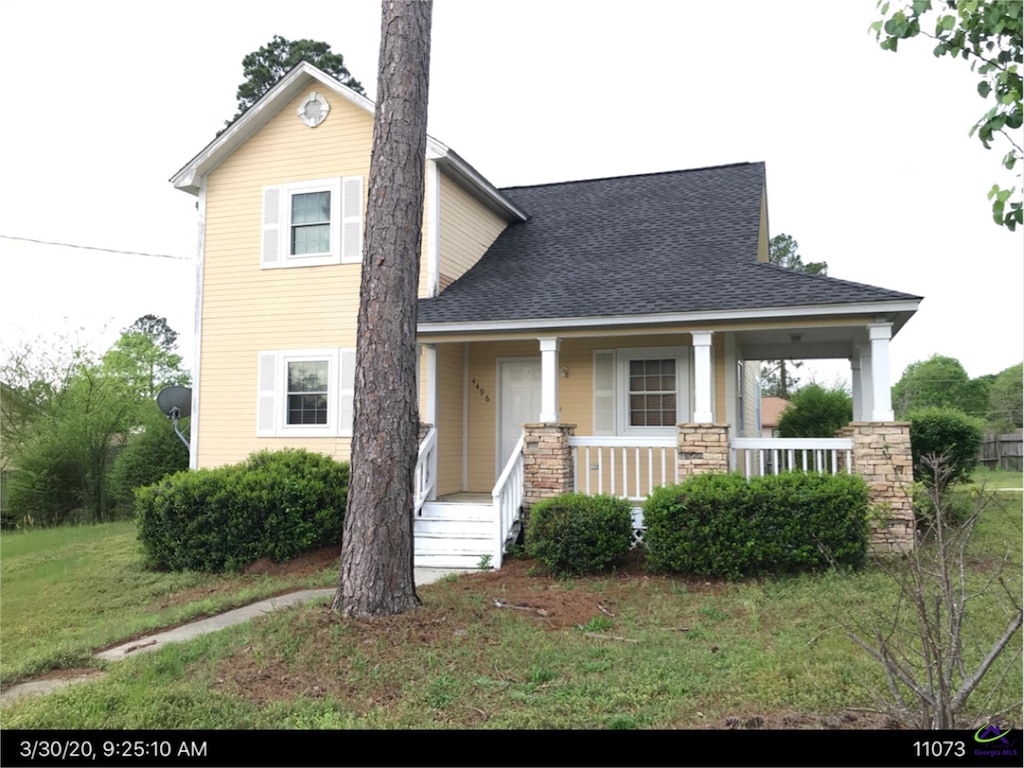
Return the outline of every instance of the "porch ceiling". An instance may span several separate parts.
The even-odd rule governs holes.
[[[867,327],[863,325],[825,327],[808,325],[807,327],[768,328],[736,332],[736,342],[745,360],[795,359],[808,360],[819,359],[848,359],[854,356],[857,346],[868,343]]]

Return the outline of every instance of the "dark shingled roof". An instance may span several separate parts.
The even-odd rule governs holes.
[[[683,171],[502,189],[502,193],[531,216],[527,221],[509,225],[476,265],[437,297],[419,301],[419,323],[462,322],[627,315],[836,304],[918,299],[908,294],[827,277],[802,274],[756,261],[761,199],[764,188],[764,163],[746,163]]]

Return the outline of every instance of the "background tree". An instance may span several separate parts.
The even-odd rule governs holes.
[[[898,382],[894,386],[892,391],[893,407],[898,418],[906,419],[913,410],[929,407],[955,408],[970,416],[984,418],[988,412],[988,390],[985,382],[980,379],[972,380],[957,359],[936,354],[927,360],[914,362],[907,366]]]
[[[245,56],[242,61],[244,80],[238,87],[236,95],[238,111],[229,124],[246,112],[252,105],[268,91],[293,67],[302,61],[307,61],[332,76],[351,89],[365,95],[363,87],[351,74],[345,66],[343,56],[331,51],[331,46],[327,43],[305,39],[290,41],[276,34],[268,44]]]
[[[0,363],[0,470],[9,468],[20,450],[38,434],[41,422],[56,394],[66,386],[80,363],[88,358],[87,347],[77,338],[78,330],[67,331],[57,338],[37,338],[4,349]]]
[[[804,263],[798,252],[798,242],[790,235],[783,233],[771,238],[769,250],[769,263],[788,269],[809,274],[827,275],[827,261]],[[780,397],[787,400],[790,392],[799,381],[792,370],[803,366],[802,361],[770,360],[762,362],[760,374],[762,395]]]
[[[1024,156],[1018,132],[1024,122],[1022,107],[1022,5],[1014,0],[981,1],[977,0],[943,0],[936,3],[937,11],[930,0],[917,0],[890,13],[890,1],[879,0],[878,5],[884,18],[871,24],[882,49],[896,52],[900,41],[922,35],[937,42],[932,54],[938,57],[949,56],[969,61],[972,70],[980,76],[977,87],[979,96],[988,101],[989,108],[970,130],[969,135],[977,135],[986,149],[1000,136],[1010,147],[1002,159],[1003,166],[1011,171]],[[1015,195],[1016,187],[1004,190],[996,183],[988,193],[995,222],[1012,230],[1024,221],[1021,192]]]
[[[422,225],[432,4],[431,0],[383,0],[377,100],[374,125],[359,306],[350,487],[344,526],[339,586],[332,607],[354,616],[394,615],[418,606],[413,574],[413,479],[418,450],[419,421],[416,364],[417,293]]]
[[[847,425],[852,421],[853,413],[852,397],[845,389],[837,388],[827,389],[817,384],[809,384],[793,393],[789,405],[781,414],[778,426],[780,437],[834,437],[836,430]]]
[[[1017,428],[1024,427],[1024,363],[1019,363],[1006,369],[995,376],[989,388],[989,411],[988,416],[989,428],[996,432],[1010,432]]]
[[[108,492],[108,471],[134,417],[136,405],[123,380],[104,373],[101,366],[91,359],[83,359],[60,389],[56,391],[38,420],[36,434],[22,446],[14,458],[16,469],[11,476],[8,498],[9,512],[15,519],[46,525],[54,525],[70,521],[99,522],[111,518],[112,502]]]
[[[134,420],[136,426],[127,437],[124,447],[117,453],[109,474],[109,492],[115,516],[129,516],[133,515],[134,489],[160,481],[165,475],[189,469],[189,451],[174,432],[172,422],[159,410],[156,401],[141,403]],[[181,421],[181,432],[188,434],[188,419]]]
[[[187,386],[190,382],[190,373],[181,369],[182,357],[175,352],[178,334],[168,326],[165,318],[145,314],[123,330],[122,335],[110,350],[104,355],[102,363],[105,372],[122,378],[137,402],[152,401],[163,387],[173,385]]]

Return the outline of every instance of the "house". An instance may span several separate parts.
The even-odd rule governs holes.
[[[789,401],[781,397],[767,396],[762,396],[760,400],[760,437],[765,438],[779,437],[779,421],[783,411],[789,405]]]
[[[785,448],[812,451],[823,466],[868,474],[879,498],[894,511],[883,533],[890,546],[906,546],[913,514],[895,476],[910,469],[907,426],[892,423],[888,366],[889,342],[916,311],[921,297],[829,277],[795,273],[768,264],[768,213],[763,163],[748,163],[652,174],[498,189],[445,144],[428,139],[419,316],[422,441],[417,476],[416,557],[424,565],[475,565],[484,554],[500,565],[503,541],[525,505],[563,490],[614,493],[640,502],[653,486],[696,472],[747,466],[765,451],[755,444],[757,360],[787,358],[846,358],[853,369],[855,424],[834,442]],[[349,459],[363,217],[373,124],[373,104],[304,62],[172,177],[174,186],[199,198],[199,248],[190,465],[201,468],[237,461],[256,449],[298,446]]]

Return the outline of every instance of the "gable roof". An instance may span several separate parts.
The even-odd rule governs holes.
[[[214,170],[228,157],[258,131],[287,104],[309,88],[324,88],[373,116],[375,109],[374,102],[344,85],[335,78],[309,63],[302,61],[291,69],[264,95],[170,178],[175,187],[195,195],[199,194],[201,178]],[[443,143],[427,135],[427,158],[434,161],[468,191],[508,221],[523,221],[528,217],[517,205],[503,195],[473,167]]]
[[[766,428],[777,427],[782,413],[790,404],[790,401],[780,397],[770,396],[762,396],[760,401],[761,413],[761,424],[762,428]]]
[[[847,305],[901,304],[897,309],[913,312],[921,297],[824,276],[804,274],[756,261],[762,200],[765,190],[764,163],[756,162],[654,174],[597,179],[500,190],[530,215],[527,221],[509,225],[475,266],[435,298],[419,300],[420,329],[442,330],[441,325],[574,318],[622,318],[667,314],[672,316],[762,310]]]

